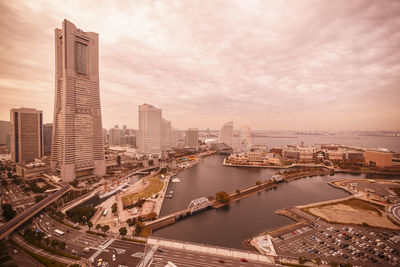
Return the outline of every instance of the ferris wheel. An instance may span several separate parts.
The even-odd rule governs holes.
[[[251,130],[249,126],[242,126],[239,133],[239,146],[240,150],[246,154],[247,154],[248,150],[249,152],[253,143]]]

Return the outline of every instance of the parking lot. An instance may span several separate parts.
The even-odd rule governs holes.
[[[317,224],[313,224],[279,236],[274,238],[273,243],[278,254],[296,257],[303,256],[310,260],[318,258],[328,263],[332,261],[339,263],[350,263],[354,265],[371,266],[387,266],[398,265],[400,261],[400,231],[396,231],[365,227],[349,227],[342,225],[328,225],[328,227]]]

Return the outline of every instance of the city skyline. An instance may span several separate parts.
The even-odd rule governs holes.
[[[65,3],[49,2],[45,4],[0,2],[0,9],[3,15],[0,21],[2,36],[14,36],[0,41],[0,95],[0,120],[8,120],[10,109],[23,106],[43,110],[44,123],[52,122],[54,94],[54,30],[65,17],[81,27],[100,34],[100,91],[104,128],[110,128],[115,124],[126,124],[137,129],[137,106],[143,103],[150,103],[162,109],[164,114],[178,128],[218,129],[227,121],[234,121],[237,126],[247,125],[256,130],[349,130],[398,129],[400,124],[400,108],[396,104],[400,99],[399,83],[400,59],[400,37],[398,33],[400,3],[395,1],[376,2],[368,1],[347,3],[339,1],[332,3],[309,1],[271,2],[206,2],[165,2],[137,3],[127,6],[123,3],[110,6],[105,3]]]

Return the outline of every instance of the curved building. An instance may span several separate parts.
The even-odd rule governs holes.
[[[234,146],[233,145],[233,121],[231,121],[226,123],[225,123],[221,129],[218,139],[219,144],[220,143],[224,143],[230,147]]]

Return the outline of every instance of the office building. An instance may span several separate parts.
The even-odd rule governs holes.
[[[233,145],[233,121],[231,121],[226,123],[225,123],[221,129],[220,133],[218,137],[218,142],[227,144],[230,147],[234,146]]]
[[[94,175],[100,177],[104,175],[106,170],[104,155],[99,85],[99,56],[98,33],[85,32],[77,28],[71,22],[64,20],[62,24],[62,29],[55,29],[55,96],[53,126],[53,136],[51,154],[51,168],[53,172],[57,172],[65,181],[71,181],[76,178],[83,177],[89,177]]]
[[[370,166],[373,167],[384,168],[393,166],[392,165],[392,161],[393,153],[387,152],[389,151],[371,150],[366,150],[365,153],[365,163]]]
[[[198,142],[199,136],[198,129],[196,128],[189,128],[186,132],[186,146],[187,146],[191,148],[197,148],[198,146]]]
[[[43,134],[44,152],[44,156],[50,156],[51,154],[52,133],[53,126],[52,123],[48,123],[43,125]]]
[[[171,121],[170,121],[163,119],[162,120],[162,126],[161,143],[162,149],[167,149],[171,147],[170,143],[171,139]]]
[[[125,135],[121,137],[121,145],[127,145],[131,146],[136,147],[136,136],[132,135]]]
[[[104,129],[102,129],[103,139],[103,144],[106,145],[108,144],[108,133],[107,129],[102,128]]]
[[[11,158],[15,163],[26,162],[32,162],[36,160],[34,159],[43,157],[44,150],[43,141],[43,116],[42,111],[31,108],[20,108],[18,109],[11,109],[10,113],[11,131]]]
[[[145,154],[148,153],[157,153],[161,152],[161,138],[162,116],[162,110],[148,104],[144,104],[139,106],[139,118],[138,141],[137,139],[139,153]]]
[[[121,145],[121,139],[123,135],[123,129],[117,128],[114,127],[114,128],[109,129],[109,145],[112,146],[116,146]]]
[[[11,123],[8,121],[0,121],[0,145],[8,144],[7,143],[7,135],[10,135],[11,131]]]
[[[171,128],[170,142],[169,143],[171,148],[177,148],[179,146],[179,142],[180,132],[179,130],[172,127]]]

